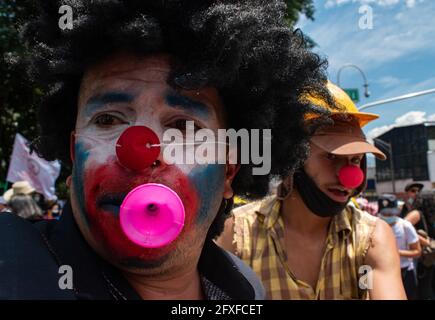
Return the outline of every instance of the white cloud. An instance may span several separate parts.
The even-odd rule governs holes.
[[[381,85],[385,88],[392,88],[397,86],[402,83],[402,82],[403,81],[398,78],[391,76],[384,76],[379,79],[375,81],[377,83]]]
[[[414,84],[410,83],[407,79],[402,80],[395,86],[391,86],[391,90],[385,91],[381,96],[377,97],[377,100],[380,100],[410,93],[427,90],[435,88],[435,77],[433,77]],[[428,100],[428,103],[435,103],[435,94],[427,95],[422,97],[430,97],[428,98],[434,97]],[[391,83],[395,80],[390,79]],[[388,76],[384,78],[388,78]],[[376,81],[379,82],[380,80]],[[418,98],[413,98],[416,99]],[[413,100],[408,100],[411,101]]]
[[[435,121],[435,113],[426,118],[426,112],[418,111],[411,111],[395,119],[394,124],[381,126],[373,129],[367,134],[367,138],[371,141],[375,138],[392,129],[396,127],[408,126],[411,125],[418,124],[422,123],[426,121]]]
[[[373,139],[392,129],[395,126],[393,125],[386,125],[384,126],[375,128],[370,131],[367,135],[367,139],[372,143],[373,143]]]
[[[422,5],[416,5],[422,1],[416,1],[415,7],[411,10],[401,10],[406,7],[404,0],[400,0],[403,6],[393,10],[392,1],[378,1],[378,4],[384,4],[383,8],[378,7],[373,9],[374,16],[373,29],[361,30],[359,26],[360,15],[357,7],[351,7],[344,9],[328,10],[328,14],[322,17],[321,24],[319,21],[304,23],[303,31],[317,42],[318,46],[315,50],[328,57],[330,66],[329,72],[335,76],[338,68],[347,63],[354,63],[367,72],[378,69],[386,64],[391,64],[404,57],[410,57],[421,52],[428,54],[435,53],[435,42],[432,37],[435,32],[435,25],[433,21],[433,12],[435,12],[435,1],[427,1]],[[330,5],[334,5],[357,1],[353,0],[331,0],[326,2]],[[367,2],[364,0],[357,0],[361,4]]]
[[[409,125],[418,124],[423,122],[427,119],[425,117],[426,113],[421,111],[410,111],[402,116],[398,117],[395,121],[396,126],[400,127],[401,126],[405,126]]]
[[[417,1],[415,0],[328,0],[325,4],[326,9],[327,8],[331,8],[335,6],[338,6],[349,3],[358,3],[362,5],[365,4],[374,5],[385,6],[385,7],[397,5],[403,1],[408,8],[413,8],[415,5]],[[418,2],[422,2],[425,0],[421,0]]]
[[[410,8],[413,8],[415,6],[416,0],[406,0],[406,6]]]

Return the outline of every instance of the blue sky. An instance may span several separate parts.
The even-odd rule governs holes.
[[[351,63],[360,67],[366,74],[370,86],[371,98],[364,98],[361,75],[354,69],[343,69],[340,81],[342,87],[360,87],[361,105],[370,102],[416,91],[435,88],[435,0],[315,0],[315,21],[311,21],[302,16],[297,26],[319,45],[314,50],[329,60],[329,77],[333,82],[337,82],[337,71],[344,64]],[[379,114],[380,118],[365,127],[364,131],[371,138],[389,129],[394,125],[404,125],[429,120],[435,120],[435,94],[432,94],[400,102],[373,107],[366,111]],[[359,21],[362,16],[359,12],[361,5],[369,5],[373,13],[373,29],[360,29]]]

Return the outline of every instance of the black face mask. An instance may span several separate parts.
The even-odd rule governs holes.
[[[304,170],[301,170],[294,173],[294,185],[297,189],[303,201],[308,208],[315,214],[321,217],[331,217],[341,213],[344,209],[347,203],[337,202],[333,200],[319,189],[316,184],[311,177],[306,174]]]

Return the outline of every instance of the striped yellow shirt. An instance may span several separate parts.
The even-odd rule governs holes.
[[[284,248],[284,224],[280,213],[281,201],[273,196],[260,201],[251,203],[233,210],[234,220],[234,240],[236,247],[236,254],[252,268],[259,276],[266,289],[266,298],[271,299],[366,299],[368,291],[360,289],[359,282],[359,267],[363,265],[365,256],[368,250],[377,219],[369,214],[349,206],[340,214],[332,219],[328,232],[326,249],[321,262],[321,267],[316,287],[314,288],[302,281],[295,278],[288,266],[286,252]]]

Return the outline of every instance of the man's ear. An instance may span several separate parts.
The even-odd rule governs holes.
[[[75,159],[75,131],[72,131],[70,135],[70,158],[73,163]]]
[[[70,189],[71,187],[72,178],[70,174],[66,179],[66,184]]]
[[[232,187],[232,183],[236,175],[240,168],[240,164],[226,164],[225,176],[223,197],[226,199],[230,199],[233,197],[234,193]]]

